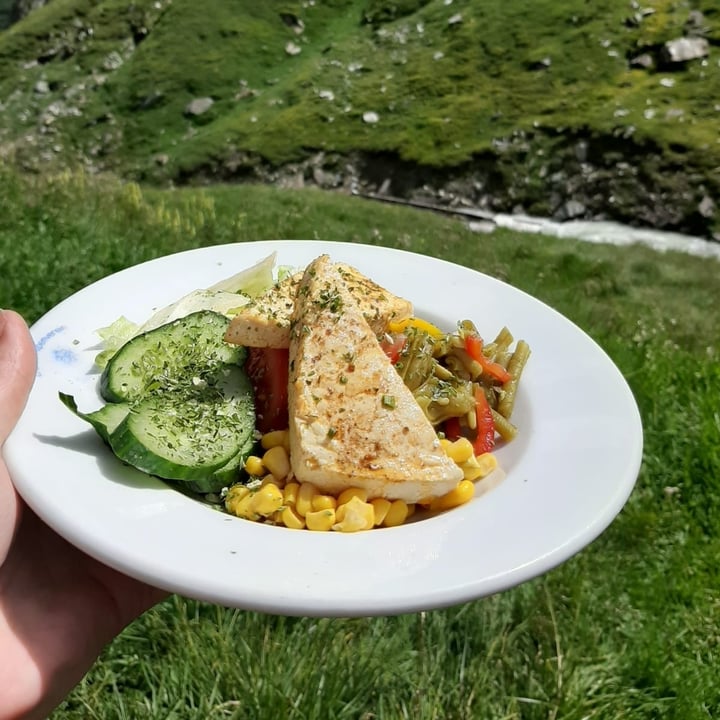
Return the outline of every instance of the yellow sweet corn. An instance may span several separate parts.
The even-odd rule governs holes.
[[[273,482],[262,486],[257,490],[253,492],[250,504],[250,509],[255,513],[264,517],[270,516],[282,506],[283,502],[283,493]]]
[[[294,506],[297,502],[298,493],[300,486],[300,484],[296,482],[290,482],[285,485],[283,492],[283,496],[284,504]]]
[[[287,452],[282,445],[275,445],[266,451],[262,458],[262,463],[267,470],[277,479],[283,479],[287,477],[290,472],[290,460]]]
[[[461,465],[472,457],[474,457],[474,453],[473,446],[469,439],[461,437],[448,445],[443,445],[446,453],[456,464]]]
[[[394,500],[391,504],[389,509],[383,522],[383,526],[388,527],[392,527],[402,525],[408,517],[408,505],[402,500]]]
[[[464,479],[473,482],[486,476],[496,469],[498,464],[495,456],[491,453],[485,453],[479,456],[473,456],[460,465],[464,475]]]
[[[375,525],[374,508],[372,504],[364,501],[355,494],[346,502],[338,506],[336,513],[337,521],[333,526],[334,530],[342,532],[353,532],[370,529]]]
[[[332,529],[335,523],[336,517],[335,510],[330,509],[311,511],[305,514],[305,521],[307,529],[317,531],[328,531]]]
[[[304,517],[308,513],[313,511],[312,504],[312,498],[318,493],[316,487],[310,483],[302,483],[299,488],[295,505],[298,514]]]
[[[230,487],[225,498],[225,506],[227,511],[233,514],[237,515],[236,508],[239,502],[250,494],[250,490],[244,485],[237,484]]]
[[[374,509],[374,523],[376,527],[383,523],[391,505],[391,502],[385,498],[375,498],[369,501]]]
[[[254,493],[247,491],[249,492],[236,501],[232,503],[232,508],[230,511],[237,516],[249,520],[257,520],[261,517],[253,508]]]
[[[266,450],[279,446],[284,447],[288,453],[289,451],[289,430],[279,430],[277,431],[272,431],[264,434],[261,439],[261,446]]]
[[[432,501],[429,509],[432,511],[442,511],[457,507],[469,501],[474,495],[474,484],[468,480],[463,480],[458,483],[457,487],[446,494]]]
[[[285,506],[280,512],[280,520],[287,528],[294,529],[305,529],[305,519],[299,515],[297,513],[293,507],[289,506]]]
[[[247,473],[252,476],[257,476],[259,477],[265,474],[265,468],[260,457],[251,455],[246,459],[245,463],[244,468]]]
[[[335,510],[337,506],[337,500],[334,496],[325,494],[316,494],[311,499],[311,504],[313,511],[325,510],[330,509]]]
[[[352,487],[344,490],[338,495],[337,500],[338,507],[339,506],[349,502],[352,497],[358,497],[363,502],[367,502],[367,491],[362,488]]]

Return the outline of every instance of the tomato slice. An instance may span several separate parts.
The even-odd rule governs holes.
[[[288,428],[288,389],[289,353],[288,349],[266,348],[248,348],[248,355],[245,365],[245,369],[252,383],[255,398],[256,420],[256,427],[259,432],[264,433],[274,430],[283,430]]]

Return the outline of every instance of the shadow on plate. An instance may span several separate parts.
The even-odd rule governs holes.
[[[166,487],[170,489],[168,485],[160,479],[141,472],[123,463],[114,456],[93,431],[89,431],[68,437],[34,434],[35,438],[40,442],[91,456],[96,460],[99,469],[99,473],[103,479],[131,487],[142,489]]]

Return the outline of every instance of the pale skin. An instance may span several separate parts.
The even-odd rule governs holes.
[[[134,619],[165,596],[163,591],[143,584],[97,562],[60,538],[25,505],[16,492],[3,459],[0,454],[0,689],[0,720],[46,718],[88,671],[106,644]],[[0,449],[22,413],[35,375],[36,361],[34,345],[24,321],[13,311],[0,311]]]

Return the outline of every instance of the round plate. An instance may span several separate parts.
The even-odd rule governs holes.
[[[593,340],[560,314],[520,290],[469,269],[436,259],[397,250],[337,242],[269,241],[209,247],[164,257],[118,272],[76,293],[42,317],[31,329],[38,349],[38,375],[27,408],[5,448],[7,462],[22,497],[45,522],[86,553],[127,574],[170,591],[224,605],[290,615],[357,616],[403,613],[452,605],[507,589],[553,568],[596,538],[620,511],[636,480],[642,454],[642,427],[636,403],[621,373]],[[193,289],[207,287],[277,251],[279,264],[301,267],[322,253],[354,266],[391,291],[414,301],[417,314],[451,331],[459,319],[473,319],[483,337],[491,339],[503,325],[530,344],[532,356],[522,378],[512,421],[520,428],[518,439],[496,451],[506,478],[489,492],[479,494],[466,506],[404,526],[352,534],[297,531],[245,521],[212,509],[117,461],[89,426],[74,416],[58,399],[59,390],[75,396],[81,411],[100,407],[97,370],[92,363],[98,349],[96,330],[123,316],[138,323]]]

